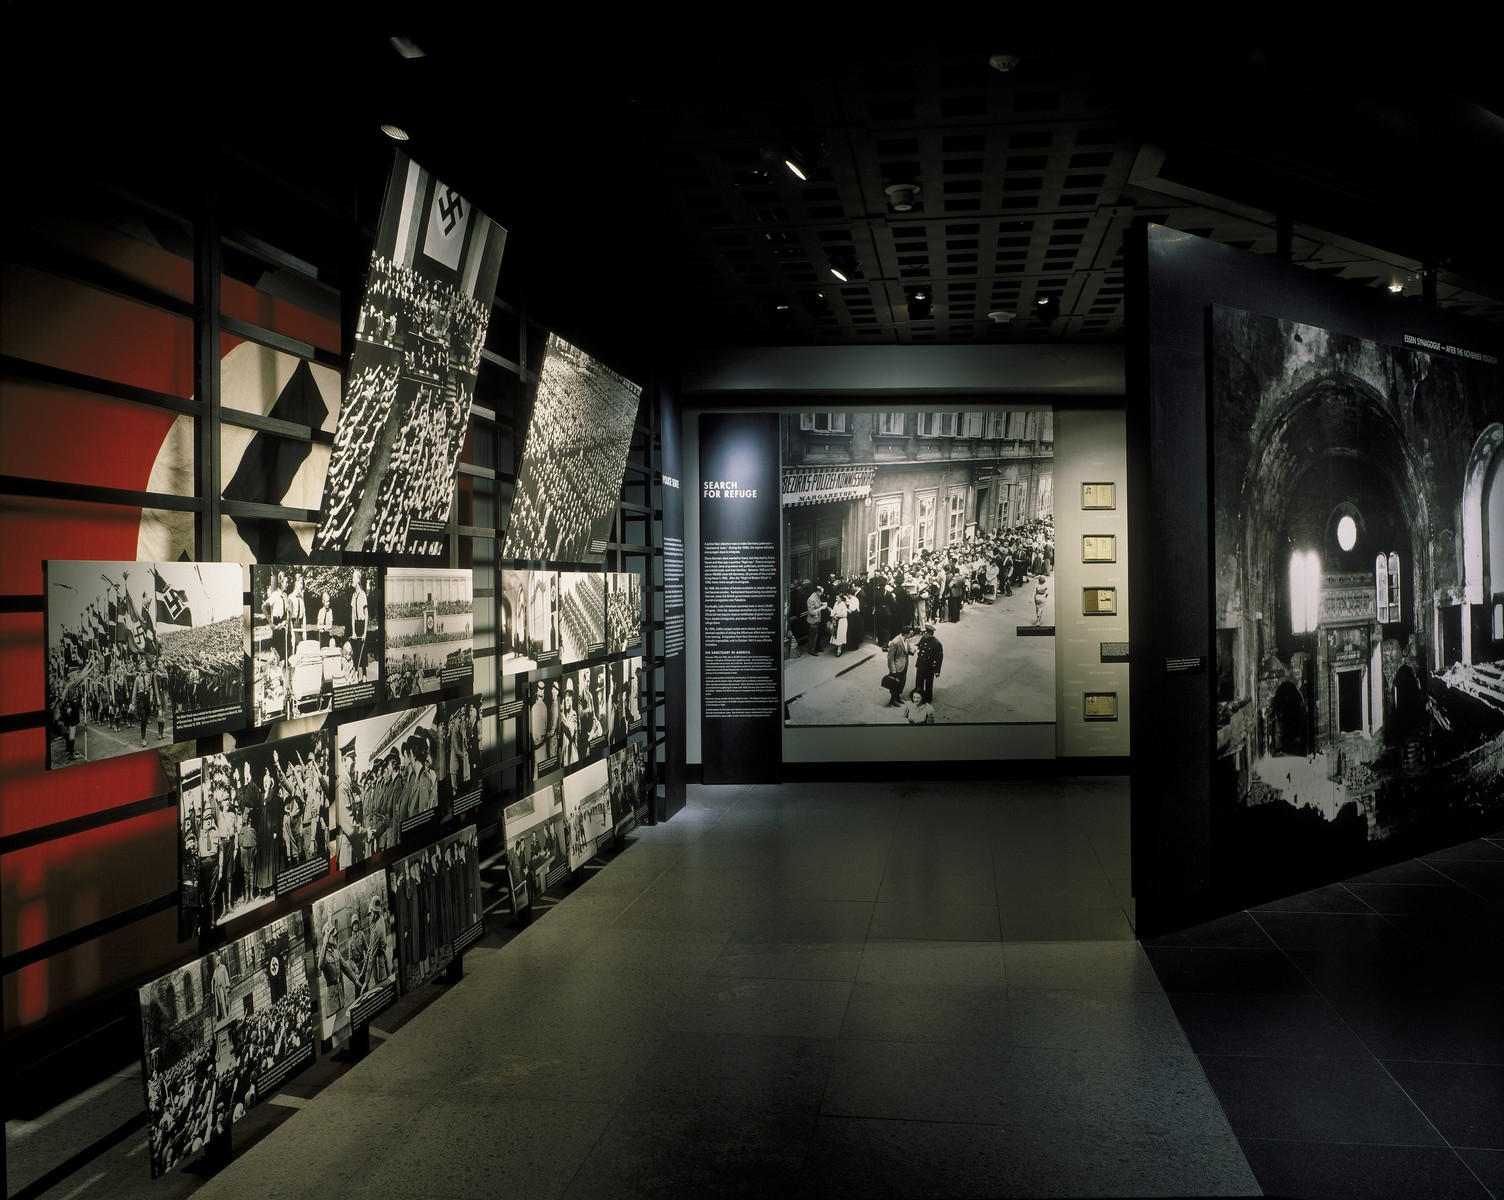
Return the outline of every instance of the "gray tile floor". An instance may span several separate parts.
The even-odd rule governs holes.
[[[981,784],[824,784],[692,788],[689,806],[667,823],[638,832],[624,852],[504,946],[471,951],[462,983],[443,988],[410,1019],[378,1018],[373,1053],[329,1079],[306,1103],[289,1094],[261,1107],[296,1106],[238,1141],[235,1161],[213,1178],[183,1171],[156,1183],[147,1180],[143,1139],[56,1190],[61,1195],[248,1197],[557,1197],[763,1194],[767,1196],[1259,1195],[1256,1181],[1148,959],[1133,938],[1127,880],[1127,781],[1082,779]]]

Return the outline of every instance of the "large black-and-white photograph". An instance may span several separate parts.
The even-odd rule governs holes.
[[[48,721],[48,766],[53,768],[104,759],[242,727],[246,721],[242,568],[237,564],[177,562],[53,561],[43,563],[46,642],[45,703]]]
[[[405,993],[434,976],[481,935],[483,925],[476,826],[470,826],[390,865],[387,871],[388,896],[397,923],[398,955],[402,988]]]
[[[143,1073],[147,1104],[149,1160],[152,1178],[160,1177],[205,1150],[214,1134],[228,1127],[231,1118],[219,1093],[215,1049],[215,1006],[209,990],[206,959],[198,959],[138,989],[143,1039]]]
[[[328,734],[321,731],[182,762],[179,778],[180,889],[179,940],[188,940],[330,873],[331,835],[335,822],[329,782]]]
[[[352,863],[396,846],[407,835],[440,819],[437,767],[440,745],[436,705],[422,706],[341,724],[335,734],[339,744],[339,789],[341,838],[348,825]]]
[[[474,620],[472,571],[465,569],[388,568],[384,578],[385,652],[385,678],[388,698],[397,700],[456,686],[468,691],[473,685]]]
[[[607,668],[603,663],[566,673],[562,680],[556,738],[559,766],[567,773],[599,758],[605,747],[607,731],[606,722],[609,712],[607,693]]]
[[[566,856],[571,870],[577,869],[595,855],[601,838],[612,831],[613,821],[610,799],[609,775],[606,761],[599,760],[566,778],[563,783],[565,818],[564,828]]]
[[[314,550],[440,553],[453,500],[456,467],[466,433],[506,232],[465,199],[400,153],[393,167],[382,210],[324,490]]]
[[[502,546],[502,559],[564,563],[600,562],[609,536],[612,514],[620,497],[625,465],[636,421],[641,388],[562,339],[550,333],[523,449],[509,525]]]
[[[251,567],[252,721],[254,726],[371,703],[377,699],[382,658],[382,603],[374,569],[357,567],[270,564]]]
[[[605,576],[594,572],[560,571],[559,576],[559,628],[561,643],[561,662],[567,666],[601,656],[605,650]]]
[[[389,903],[384,873],[376,873],[316,901],[312,909],[312,930],[319,995],[319,1037],[325,1051],[338,1050],[349,1042],[353,1028],[361,1025],[397,999],[397,939]]]
[[[643,641],[643,592],[641,575],[635,572],[608,572],[605,577],[607,592],[606,647],[608,654],[616,654],[640,648]]]
[[[469,694],[437,705],[434,729],[437,735],[435,768],[437,773],[440,808],[445,820],[468,813],[482,801],[481,701],[479,696]]]
[[[1434,351],[1384,344],[1290,321],[1217,307],[1212,320],[1215,521],[1216,767],[1219,851],[1263,871],[1298,860],[1319,865],[1327,878],[1346,864],[1410,855],[1497,828],[1504,805],[1504,429],[1504,376],[1496,365]]]
[[[563,679],[532,679],[527,683],[524,696],[523,731],[524,783],[535,783],[560,767],[560,719],[562,715]],[[578,726],[577,716],[574,725]]]
[[[1056,713],[1054,632],[1053,413],[1048,410],[977,409],[968,411],[786,413],[780,420],[783,564],[786,603],[783,678],[785,722],[795,726],[1051,723]]]
[[[640,812],[644,815],[649,805],[646,742],[635,740],[612,752],[607,761],[613,827],[623,832],[636,821]]]
[[[605,720],[609,748],[614,751],[625,745],[630,734],[644,727],[643,688],[644,659],[638,655],[606,664],[607,698],[607,714]]]
[[[552,570],[513,569],[503,568],[501,572],[501,594],[498,601],[499,615],[498,643],[501,651],[501,670],[503,675],[557,670],[561,663],[559,617],[559,572]]]
[[[514,897],[520,906],[537,902],[545,892],[567,876],[570,870],[565,848],[563,783],[556,782],[533,791],[506,807],[503,813],[503,831],[507,847],[509,872],[514,888],[525,886],[525,896]]]

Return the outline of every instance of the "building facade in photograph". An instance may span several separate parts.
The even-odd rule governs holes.
[[[1008,529],[1052,514],[1053,413],[1048,411],[983,409],[967,411],[885,412],[810,412],[785,415],[781,423],[784,563],[787,580],[856,576],[940,552],[976,534]]]

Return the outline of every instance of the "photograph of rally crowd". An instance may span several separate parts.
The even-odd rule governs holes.
[[[552,886],[569,872],[565,846],[563,784],[557,782],[538,789],[504,808],[503,829],[507,847],[508,872],[514,891],[514,906],[523,907],[535,902]]]
[[[374,570],[356,567],[253,565],[251,569],[252,599],[252,727],[372,702],[376,696],[382,658],[382,605]]]
[[[563,785],[565,850],[570,869],[577,869],[595,855],[598,839],[613,829],[607,762],[597,761],[588,767],[566,778]]]
[[[325,1050],[338,1050],[349,1042],[353,1022],[365,1021],[396,999],[397,957],[395,928],[389,914],[385,875],[378,872],[315,902],[312,910],[315,966],[319,983],[319,1038]]]
[[[472,572],[467,569],[389,568],[384,578],[384,621],[386,698],[398,700],[461,684],[468,689],[473,683],[474,612]]]
[[[561,642],[561,661],[565,666],[602,655],[605,647],[606,598],[604,576],[594,572],[560,571],[559,576],[559,630]]]
[[[425,706],[342,724],[337,731],[340,746],[337,784],[340,810],[341,846],[348,840],[350,859],[340,859],[342,867],[357,863],[378,852],[395,847],[406,831],[439,819],[439,789],[437,769],[440,747],[436,705]]]
[[[390,907],[396,919],[401,986],[404,993],[433,977],[478,936],[483,924],[477,832],[473,824],[414,854],[398,859],[387,868],[387,884]]]
[[[522,453],[509,525],[500,555],[508,560],[599,563],[621,489],[625,465],[636,421],[641,389],[557,336],[550,333]]]
[[[147,1102],[152,1177],[160,1176],[201,1151],[292,1074],[314,1060],[312,995],[305,962],[306,949],[301,912],[272,923],[140,989],[138,994],[143,1030],[143,1072]]]
[[[403,156],[399,156],[388,188],[362,305],[314,543],[315,550],[402,551],[433,554],[443,547],[443,527],[453,502],[455,470],[465,437],[506,231]],[[405,229],[418,236],[399,241]]]
[[[554,570],[502,568],[501,573],[501,592],[498,604],[498,644],[502,655],[502,675],[558,668],[560,661],[559,572]]]
[[[111,757],[237,728],[244,724],[245,668],[241,567],[237,564],[176,562],[50,561],[44,563],[47,646],[44,701],[48,719],[48,766],[53,768]]]
[[[274,898],[330,873],[331,835],[337,822],[329,787],[328,735],[323,731],[186,761],[180,767],[179,788],[180,879],[179,940],[186,940],[271,902]]]
[[[605,577],[607,590],[606,649],[607,654],[616,654],[640,647],[642,643],[643,597],[641,576],[635,572],[608,572]]]

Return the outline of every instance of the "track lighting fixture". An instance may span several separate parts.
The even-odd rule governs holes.
[[[924,286],[911,290],[907,297],[908,316],[911,321],[923,321],[933,319],[933,302],[930,290]]]
[[[842,283],[848,282],[860,274],[860,263],[856,258],[850,255],[832,255],[829,260],[829,269],[831,274]]]
[[[379,130],[387,137],[396,142],[405,142],[409,140],[409,134],[403,127],[390,123],[382,123]]]
[[[785,145],[782,156],[784,166],[800,183],[808,182],[818,168],[824,157],[824,147],[816,143],[797,145],[791,142]]]

